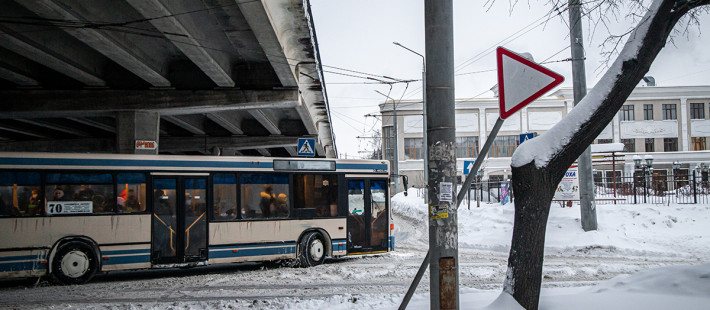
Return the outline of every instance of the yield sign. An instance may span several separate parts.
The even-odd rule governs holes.
[[[498,46],[497,51],[498,83],[499,89],[500,118],[505,119],[511,115],[564,81],[564,78],[560,75],[513,52]]]

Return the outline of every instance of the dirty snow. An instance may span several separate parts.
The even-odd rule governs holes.
[[[113,273],[81,286],[58,286],[42,281],[37,288],[29,282],[0,283],[0,308],[39,309],[287,309],[397,309],[426,252],[428,231],[424,200],[413,189],[407,197],[400,194],[392,199],[398,250],[387,254],[336,259],[312,268],[275,268],[269,265],[243,264],[182,269]],[[583,233],[578,219],[579,207],[565,208],[552,204],[547,231],[541,309],[703,309],[710,303],[710,209],[710,205],[598,205],[599,231]],[[458,209],[459,229],[459,268],[461,308],[514,309],[518,304],[506,293],[501,294],[507,268],[507,261],[513,221],[513,204],[483,204],[477,209],[474,202],[470,209],[464,204]],[[428,309],[429,275],[427,271],[410,304],[410,309]]]

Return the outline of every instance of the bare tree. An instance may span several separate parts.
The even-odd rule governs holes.
[[[638,15],[638,25],[627,34],[628,40],[602,78],[578,105],[561,121],[549,131],[537,138],[535,143],[522,144],[515,152],[512,159],[513,186],[516,194],[514,228],[506,278],[504,285],[504,292],[512,295],[517,302],[526,309],[537,309],[541,285],[546,225],[553,195],[566,170],[606,127],[642,78],[648,71],[652,63],[663,48],[680,20],[684,17],[693,23],[695,14],[707,13],[710,0],[654,0],[648,7],[643,0],[628,1],[646,14]],[[609,8],[613,9],[622,1],[614,0],[600,0],[587,3],[595,9]],[[611,37],[607,42],[612,44],[612,49],[620,46],[621,37]],[[557,4],[562,0],[554,0],[552,4]]]

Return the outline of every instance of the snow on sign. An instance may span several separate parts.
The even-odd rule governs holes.
[[[298,149],[297,155],[300,156],[307,156],[314,157],[315,155],[315,139],[311,138],[299,138],[298,141],[298,145],[297,149]]]
[[[497,51],[498,84],[499,90],[500,118],[505,119],[525,106],[563,82],[564,78],[560,75],[513,52],[498,46]]]

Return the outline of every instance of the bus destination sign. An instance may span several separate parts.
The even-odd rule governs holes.
[[[56,214],[75,214],[92,213],[93,209],[93,201],[48,201],[46,207],[46,213],[51,215]]]

